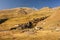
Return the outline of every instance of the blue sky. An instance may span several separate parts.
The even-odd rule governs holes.
[[[32,7],[36,8],[40,8],[48,6],[49,7],[53,7],[60,6],[60,0],[0,0],[0,10],[3,9],[13,8],[20,7],[29,7],[34,8]]]

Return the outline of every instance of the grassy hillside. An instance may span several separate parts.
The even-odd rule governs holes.
[[[1,13],[0,18],[0,40],[60,40],[60,13],[59,15],[60,11],[60,10],[59,6],[58,8],[53,8],[45,7],[37,10],[32,8],[28,8],[24,7],[25,8],[16,8],[4,10],[0,10],[0,15]]]
[[[37,27],[38,26],[42,26],[45,30],[45,28],[51,30],[57,30],[55,29],[60,30],[60,8],[51,9],[54,10],[52,12],[53,14],[48,18],[43,21],[39,22],[36,26]]]

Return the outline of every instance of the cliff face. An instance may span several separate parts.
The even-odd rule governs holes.
[[[19,39],[24,40],[26,39],[27,40],[60,40],[59,36],[60,38],[60,8],[59,7],[55,8],[53,8],[45,7],[38,10],[32,8],[28,8],[24,7],[25,8],[16,8],[4,10],[0,10],[0,32],[1,36],[0,34],[1,38],[0,36],[1,40],[21,40]],[[28,37],[29,35],[29,39]],[[5,36],[4,37],[4,35],[5,35]],[[32,38],[32,36],[33,36],[33,37]]]

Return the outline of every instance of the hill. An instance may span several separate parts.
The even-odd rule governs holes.
[[[60,13],[59,15],[60,11],[60,7],[53,8],[45,7],[37,10],[32,8],[22,7],[24,8],[17,8],[2,10],[0,10],[0,40],[60,40],[60,18],[59,20],[60,17]]]

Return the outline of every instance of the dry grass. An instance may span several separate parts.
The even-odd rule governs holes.
[[[8,18],[8,20],[1,24],[0,25],[0,40],[60,40],[60,30],[57,30],[55,29],[58,28],[60,29],[60,18],[59,20],[60,15],[59,12],[60,14],[60,9],[58,8],[59,9],[54,9],[46,7],[38,10],[34,10],[30,8],[22,8],[24,9],[19,8],[7,10],[4,10],[0,11],[1,15],[0,13],[0,19]],[[44,17],[47,17],[48,15],[48,18],[38,22],[35,26],[36,27],[42,27],[42,30],[30,30],[34,28],[28,29],[29,31],[22,32],[24,31],[22,30],[7,30],[14,27],[14,25],[19,24],[23,24],[28,23],[28,22],[38,18],[40,19]],[[25,9],[25,12],[22,12],[24,11]],[[27,12],[27,14],[24,13]],[[26,28],[25,30],[27,30]],[[32,25],[32,27],[33,27],[33,26]],[[4,31],[1,31],[2,30]],[[21,10],[22,10],[22,11],[21,11]]]
[[[37,31],[37,33],[32,34],[28,32],[23,33],[15,32],[16,33],[8,32],[3,32],[5,33],[1,32],[0,33],[0,40],[60,40],[60,32],[52,31],[54,32],[50,31],[44,30],[46,31]]]

